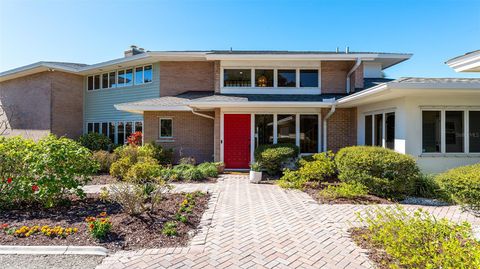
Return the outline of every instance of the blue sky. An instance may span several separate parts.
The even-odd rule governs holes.
[[[280,50],[334,50],[338,47],[343,50],[348,44],[351,51],[409,52],[414,54],[412,59],[386,71],[388,77],[413,76],[446,77],[467,77],[473,75],[456,73],[443,63],[450,58],[480,48],[480,0],[416,0],[380,1],[367,0],[269,1],[232,1],[228,0],[186,1],[177,0],[167,1],[118,0],[114,1],[0,0],[0,72],[5,70],[43,60],[77,62],[90,64],[121,57],[124,50],[134,43],[149,50],[207,50],[211,49]]]

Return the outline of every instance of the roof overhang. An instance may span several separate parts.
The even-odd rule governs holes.
[[[285,108],[309,108],[330,107],[335,101],[329,102],[280,102],[275,102],[190,102],[188,105],[191,107],[202,109],[221,108],[229,108],[233,107],[240,108]]]
[[[142,106],[135,105],[131,105],[127,104],[117,104],[113,106],[118,110],[129,112],[137,114],[141,114],[145,111],[192,111],[192,108],[188,106],[184,105],[165,106],[151,105],[140,105]]]
[[[24,76],[47,71],[60,71],[68,73],[77,73],[77,68],[71,68],[51,63],[38,62],[32,64],[17,68],[13,69],[0,73],[0,82],[13,79]]]
[[[447,61],[446,64],[457,72],[480,72],[480,50],[477,50],[458,57],[456,57]]]

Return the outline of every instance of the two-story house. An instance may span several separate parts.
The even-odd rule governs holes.
[[[199,161],[224,161],[227,168],[247,168],[252,161],[255,148],[262,144],[289,143],[298,145],[303,155],[359,144],[382,146],[413,155],[425,171],[440,171],[451,167],[480,161],[480,79],[450,79],[404,78],[393,80],[383,78],[383,70],[410,58],[412,54],[364,52],[280,51],[146,51],[133,46],[122,58],[91,65],[49,62],[42,62],[0,73],[0,103],[10,105],[21,117],[11,122],[11,133],[37,137],[49,133],[74,137],[86,132],[99,132],[108,136],[116,143],[122,144],[131,133],[142,130],[145,143],[153,141],[174,149],[177,157],[192,156]]]

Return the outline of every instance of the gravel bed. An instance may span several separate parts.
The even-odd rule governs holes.
[[[418,205],[427,206],[449,206],[450,204],[436,199],[432,199],[416,197],[407,197],[407,198],[400,202],[400,204]]]
[[[43,269],[47,268],[52,269],[92,269],[101,263],[104,258],[103,256],[75,255],[0,255],[0,268],[9,269]]]

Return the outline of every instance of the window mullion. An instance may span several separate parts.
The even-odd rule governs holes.
[[[277,122],[277,115],[276,112],[273,116],[273,144],[277,144],[278,135],[277,133],[278,129]]]
[[[274,70],[274,88],[277,88],[278,86],[278,70],[276,67]]]
[[[296,130],[295,132],[296,134],[295,139],[296,137],[296,142],[295,140],[296,146],[300,148],[300,114],[296,114],[295,122],[296,126],[295,125]]]
[[[468,110],[464,110],[464,151],[465,153],[469,153],[469,116],[469,112]]]
[[[444,121],[446,121],[445,114],[446,116],[445,110],[441,110],[441,118],[440,122],[441,126],[441,133],[440,131],[441,139],[441,147],[440,152],[442,153],[446,153],[446,133],[445,135],[446,130],[445,126],[446,122]]]
[[[253,67],[251,70],[251,86],[249,87],[255,87],[255,70]]]
[[[385,148],[386,146],[386,129],[385,131],[386,123],[386,113],[382,113],[382,147]]]

